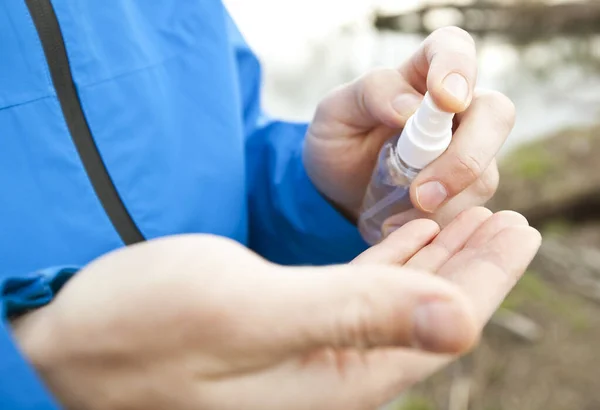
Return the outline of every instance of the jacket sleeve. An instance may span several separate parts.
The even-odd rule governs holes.
[[[332,206],[316,189],[306,173],[302,161],[302,153],[307,124],[285,122],[269,118],[262,112],[260,103],[261,83],[261,71],[259,62],[245,42],[234,23],[230,20],[230,39],[235,55],[246,138],[246,165],[248,180],[250,243],[251,248],[268,259],[281,264],[327,264],[348,262],[367,247],[356,227],[335,210]]]
[[[63,284],[76,272],[75,268],[60,267],[47,269],[24,276],[6,277],[0,277],[0,313],[2,317],[0,325],[0,409],[29,410],[54,410],[60,408],[32,367],[21,353],[12,336],[9,319],[28,310],[40,307],[50,302]]]

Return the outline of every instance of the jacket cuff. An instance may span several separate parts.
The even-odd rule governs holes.
[[[68,279],[76,273],[77,268],[52,268],[22,277],[6,278],[0,280],[0,313],[2,317],[0,324],[0,355],[2,362],[0,369],[0,409],[31,410],[58,410],[60,407],[36,373],[34,369],[19,349],[12,335],[9,318],[48,304]]]
[[[328,262],[337,263],[346,263],[368,248],[368,244],[363,239],[356,226],[340,213],[324,195],[319,192],[305,170],[302,159],[302,150],[301,148],[297,158],[298,174],[296,188],[298,192],[297,199],[303,215],[307,215],[305,222],[306,229],[326,244],[329,249],[328,253],[335,256],[335,260]]]

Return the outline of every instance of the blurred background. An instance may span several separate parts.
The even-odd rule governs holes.
[[[544,235],[544,245],[529,271],[488,326],[482,344],[476,351],[398,399],[389,409],[404,410],[600,410],[600,182],[600,86],[600,0],[434,0],[224,0],[247,39],[262,60],[265,71],[264,106],[271,114],[294,120],[310,120],[317,103],[331,88],[353,79],[375,66],[395,66],[405,60],[434,28],[455,24],[468,30],[477,40],[480,59],[479,86],[501,90],[515,102],[518,114],[515,128],[501,155],[501,188],[490,206],[494,209],[514,209],[524,214]]]

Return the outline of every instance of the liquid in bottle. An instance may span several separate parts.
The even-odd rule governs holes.
[[[370,183],[367,188],[358,224],[359,229],[365,241],[372,245],[378,243],[383,237],[382,229],[385,221],[392,216],[411,210],[413,206],[410,199],[410,185],[420,171],[440,156],[447,148],[450,143],[452,135],[453,114],[442,111],[434,102],[430,95],[426,93],[422,103],[414,115],[410,117],[400,136],[396,137],[385,143],[380,152]]]

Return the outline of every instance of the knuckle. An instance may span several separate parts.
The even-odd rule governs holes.
[[[377,98],[381,90],[391,83],[392,77],[397,75],[394,70],[385,68],[377,68],[364,75],[361,82],[362,84],[362,92],[364,100],[368,103],[377,101]]]
[[[364,75],[362,79],[363,89],[366,92],[371,92],[386,84],[391,76],[398,76],[394,69],[387,68],[376,68]]]
[[[456,218],[458,220],[465,222],[471,220],[485,221],[486,220],[493,215],[493,212],[486,208],[482,206],[476,206],[474,207],[465,209],[460,212]]]
[[[380,119],[386,119],[393,115],[389,102],[391,90],[397,87],[399,79],[399,75],[396,70],[389,68],[377,68],[364,75],[359,82],[356,95],[358,99],[357,104],[363,113],[372,115]]]
[[[475,44],[474,38],[465,30],[457,26],[448,26],[444,27],[435,30],[431,37],[450,38],[455,38],[473,45]]]
[[[480,97],[482,102],[487,109],[495,114],[494,117],[497,126],[508,133],[513,127],[515,123],[516,113],[516,109],[514,103],[505,95],[496,91],[488,91]]]
[[[376,302],[365,291],[363,294],[350,300],[342,313],[338,327],[341,337],[340,346],[349,346],[367,349],[372,348],[375,344],[374,336],[376,331],[373,321],[373,313]]]
[[[483,173],[484,167],[480,160],[471,154],[467,153],[457,154],[454,161],[454,169],[452,174],[456,176],[456,181],[458,181],[460,186],[455,189],[455,191],[459,191],[465,188],[465,187],[478,180]],[[459,192],[453,192],[453,194],[457,194]]]
[[[499,172],[497,166],[493,165],[488,168],[483,174],[480,178],[478,182],[479,188],[479,193],[483,198],[488,199],[492,198],[496,192],[499,186],[500,181],[500,177]]]
[[[199,260],[198,248],[206,251],[206,253],[214,256],[233,255],[240,257],[248,252],[246,248],[238,242],[230,238],[211,234],[203,234],[197,235],[181,236],[179,244],[182,252],[186,252],[190,259]]]

